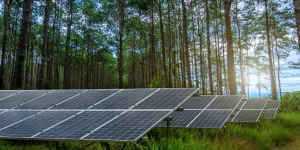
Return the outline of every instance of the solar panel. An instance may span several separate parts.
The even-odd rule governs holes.
[[[264,119],[271,119],[275,118],[275,116],[277,112],[277,110],[272,109],[270,110],[263,110],[263,115]]]
[[[220,128],[223,126],[230,115],[232,111],[233,110],[204,110],[200,115],[193,120],[187,127],[192,128]]]
[[[1,130],[9,125],[10,125],[26,118],[31,116],[35,114],[40,111],[5,111],[7,112],[2,112],[0,115],[0,130]]]
[[[202,112],[202,110],[185,110],[183,111],[179,111],[171,112],[173,113],[169,116],[172,116],[172,120],[170,126],[171,127],[186,127],[198,114]],[[160,122],[157,126],[158,127],[166,127],[167,125],[166,126],[166,121],[164,121]]]
[[[267,109],[278,109],[281,101],[277,100],[268,100],[266,106]]]
[[[69,112],[65,111],[46,111],[29,118],[13,125],[0,131],[0,137],[14,137],[12,138],[19,137],[25,137],[29,138],[40,132],[41,132],[46,129],[75,114],[77,112],[73,111]]]
[[[115,117],[120,114],[120,112],[104,111],[87,111],[81,113],[70,119],[54,127],[40,134],[35,136],[35,137],[42,138],[56,138],[63,139],[67,138],[72,139],[79,139],[86,134],[97,128],[99,126],[114,118]]]
[[[135,109],[172,109],[176,108],[180,105],[187,99],[195,93],[197,92],[197,89],[193,88],[187,88],[185,89],[161,89],[156,92],[155,93],[155,94],[146,99],[134,107],[132,108]]]
[[[140,101],[154,93],[157,89],[130,89],[128,90],[123,90],[113,96],[93,107],[90,109],[128,109]]]
[[[229,96],[217,96],[213,102],[209,105],[207,109],[235,109],[238,104],[244,96],[245,95],[229,95],[231,96],[227,95]]]
[[[116,94],[119,90],[89,90],[71,99],[53,107],[52,109],[86,109],[91,106],[104,99],[112,95],[112,94]]]
[[[38,98],[33,101],[27,103],[21,106],[15,108],[18,109],[46,109],[58,103],[73,97],[79,94],[85,90],[58,90],[48,94],[47,95],[40,98]]]
[[[42,96],[44,96],[49,92],[51,91],[47,90],[33,90],[31,91],[24,91],[17,94],[13,96],[0,100],[0,109],[10,109],[26,102]]]
[[[182,107],[185,109],[204,109],[210,102],[216,98],[216,96],[194,96],[196,97],[191,97],[186,101],[183,103]]]
[[[262,112],[262,110],[243,110],[243,109],[239,111],[237,115],[236,115],[232,121],[233,122],[257,122]]]
[[[244,106],[242,105],[245,105],[246,101],[240,101],[240,102],[236,108],[236,109],[240,109]]]
[[[264,109],[265,106],[267,102],[267,99],[248,99],[242,109]]]
[[[12,95],[17,93],[19,91],[6,91],[0,90],[0,100]]]
[[[81,138],[88,140],[115,141],[134,141],[140,138],[141,137],[148,131],[152,128],[160,121],[167,116],[170,112],[168,111],[131,111],[125,113],[117,118],[113,121],[107,124],[87,135]]]

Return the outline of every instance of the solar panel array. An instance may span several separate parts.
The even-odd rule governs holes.
[[[281,101],[277,100],[268,100],[266,105],[266,109],[263,110],[263,114],[264,112],[263,117],[266,119],[271,119],[275,118],[275,116],[279,108]]]
[[[66,139],[106,141],[134,141],[140,138],[197,91],[195,88],[185,89],[139,89],[117,90],[57,90],[23,91],[0,91],[0,138],[27,139],[51,139],[62,140]]]
[[[229,96],[225,96],[221,95],[223,96],[201,96],[193,97],[189,98],[186,102],[184,102],[182,106],[185,110],[181,112],[174,112],[170,115],[173,117],[173,121],[171,123],[171,127],[194,128],[221,128],[225,123],[237,106],[244,96],[235,96],[233,95]],[[163,127],[167,126],[165,122],[161,122],[158,126]]]
[[[235,111],[235,116],[230,120],[233,122],[256,122],[258,121],[267,102],[267,99],[249,99],[245,101],[241,101],[239,106],[238,106],[240,110],[239,111]]]

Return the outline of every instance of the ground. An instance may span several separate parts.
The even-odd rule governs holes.
[[[293,142],[289,143],[288,144],[284,146],[279,148],[275,148],[274,150],[300,150],[300,136],[297,136],[295,137]]]

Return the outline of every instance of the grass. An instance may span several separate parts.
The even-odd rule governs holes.
[[[277,119],[271,120],[262,120],[258,123],[252,124],[245,124],[227,123],[226,128],[220,129],[185,129],[171,128],[169,140],[166,137],[166,128],[154,128],[148,135],[147,133],[148,138],[139,141],[135,143],[129,143],[125,144],[121,143],[110,143],[112,149],[134,149],[155,150],[159,150],[168,148],[174,150],[196,150],[200,149],[207,150],[246,150],[250,149],[259,150],[265,150],[272,149],[276,147],[284,147],[289,143],[293,142],[293,139],[300,136],[300,113],[281,113],[277,115]],[[27,144],[3,140],[0,143],[0,150],[36,150],[69,149],[80,149],[90,142],[38,142]],[[100,148],[100,143],[94,143],[87,147],[86,150],[96,150],[105,149],[104,147]]]

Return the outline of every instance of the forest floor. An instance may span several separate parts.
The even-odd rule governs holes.
[[[289,143],[286,145],[282,147],[276,148],[273,150],[300,150],[300,136],[296,136],[293,141],[294,142]]]

